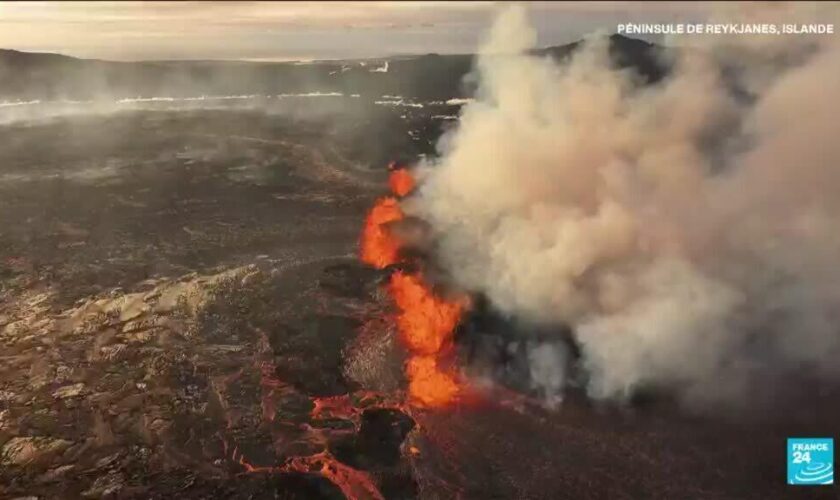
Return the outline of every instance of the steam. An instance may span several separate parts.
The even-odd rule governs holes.
[[[562,67],[546,58],[524,55],[537,39],[523,9],[513,6],[499,17],[476,63],[481,82],[477,99],[463,108],[460,127],[440,141],[441,154],[408,210],[430,221],[437,235],[439,261],[463,288],[485,294],[500,312],[537,324],[571,325],[588,374],[587,391],[594,398],[623,399],[646,387],[670,389],[691,405],[736,401],[789,377],[827,382],[840,380],[840,179],[840,145],[833,126],[840,111],[840,51],[835,40],[785,36],[784,58],[770,57],[780,51],[779,38],[765,44],[725,40],[741,54],[737,60],[720,56],[734,53],[718,46],[685,48],[673,52],[670,76],[656,86],[641,86],[632,72],[613,69],[607,54],[607,40],[594,36]],[[555,346],[529,350],[532,378],[554,402],[559,398],[565,376],[552,367],[565,365],[566,354]],[[734,64],[735,81],[723,81],[721,64]],[[746,99],[732,88],[752,93]]]

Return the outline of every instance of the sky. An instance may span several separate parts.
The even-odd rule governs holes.
[[[424,53],[474,53],[500,2],[5,2],[0,2],[0,47],[35,52],[54,52],[79,57],[118,60],[203,59],[268,60],[303,60],[361,58]],[[529,9],[532,20],[538,30],[540,45],[545,46],[571,42],[592,31],[613,32],[619,22],[688,22],[705,18],[708,5],[700,3],[660,2],[532,2]]]

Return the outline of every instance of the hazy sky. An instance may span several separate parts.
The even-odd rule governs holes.
[[[500,6],[496,2],[114,2],[0,2],[0,47],[29,51],[57,52],[80,57],[127,60],[148,59],[235,59],[268,60],[353,58],[416,53],[461,53],[474,51],[494,12]],[[673,2],[536,2],[531,4],[531,16],[539,32],[541,45],[566,43],[594,30],[614,31],[618,22],[687,22],[704,19],[708,6]]]

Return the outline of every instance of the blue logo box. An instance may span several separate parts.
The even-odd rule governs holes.
[[[787,482],[791,485],[833,485],[834,471],[833,467],[834,451],[834,438],[788,438],[787,443]]]

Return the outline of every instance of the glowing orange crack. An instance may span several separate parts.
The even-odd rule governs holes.
[[[412,355],[406,365],[406,374],[409,379],[409,396],[413,403],[422,406],[443,406],[453,401],[459,393],[459,385],[454,375],[442,369],[438,362],[440,357],[446,353],[451,345],[453,332],[460,318],[463,307],[461,303],[449,301],[434,294],[420,273],[410,274],[396,272],[391,275],[388,290],[398,309],[396,321],[401,340]],[[388,224],[404,219],[404,215],[396,197],[385,197],[379,199],[368,214],[361,238],[361,260],[380,269],[398,262],[401,243],[388,229]],[[411,192],[416,186],[416,181],[407,169],[397,168],[391,163],[390,168],[389,185],[394,195],[402,197]]]

